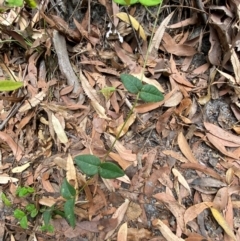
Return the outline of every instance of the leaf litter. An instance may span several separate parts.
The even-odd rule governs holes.
[[[32,237],[38,240],[76,240],[77,236],[83,240],[227,240],[240,240],[239,211],[239,180],[240,176],[239,169],[239,106],[239,10],[238,1],[222,2],[203,2],[201,8],[192,1],[174,5],[172,1],[164,1],[155,30],[152,24],[156,19],[157,7],[145,8],[140,5],[130,5],[128,13],[113,2],[101,0],[87,4],[72,5],[72,11],[68,11],[64,1],[58,5],[52,5],[52,0],[39,3],[38,8],[29,10],[26,5],[17,9],[7,7],[1,14],[1,50],[0,81],[14,80],[19,89],[2,89],[0,95],[0,119],[2,123],[0,135],[0,174],[1,192],[18,208],[23,209],[33,201],[38,209],[55,207],[63,211],[64,201],[60,194],[61,186],[65,178],[76,190],[74,213],[76,217],[76,227],[72,229],[62,216],[54,216],[50,221],[54,228],[53,233],[41,231],[42,219],[40,214],[34,219],[28,220],[27,233],[13,216],[14,207],[2,206],[0,234],[3,240],[28,240]],[[107,161],[116,163],[125,171],[125,176],[115,179],[104,179],[97,175],[90,178],[77,169],[73,159],[80,155],[94,155],[102,160],[108,154]],[[155,87],[164,95],[164,100],[153,103],[138,102],[128,120],[127,116],[136,99],[136,95],[127,91],[120,78],[120,74],[130,74]],[[16,196],[17,186],[35,187],[35,194],[23,199]],[[112,150],[108,153],[118,134],[120,138],[116,142]],[[152,31],[154,39],[150,42]],[[208,21],[203,22],[207,15]]]

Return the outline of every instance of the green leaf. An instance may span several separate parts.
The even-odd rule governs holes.
[[[5,0],[5,4],[10,7],[22,7],[23,5],[23,0]]]
[[[117,166],[116,164],[109,162],[105,162],[100,165],[99,175],[104,178],[107,179],[113,179],[119,177],[121,177],[125,175],[124,171]]]
[[[145,6],[155,6],[162,3],[162,0],[139,0],[140,3]]]
[[[43,216],[44,224],[47,225],[49,224],[52,214],[53,213],[49,210],[47,210],[43,212]]]
[[[27,4],[28,6],[32,8],[36,8],[37,6],[37,2],[34,0],[24,0]]]
[[[63,183],[62,183],[60,192],[63,198],[68,199],[70,199],[75,198],[76,194],[76,192],[75,188],[71,185],[69,183],[66,179],[66,177],[63,181]]]
[[[23,197],[27,196],[27,195],[35,192],[35,189],[31,187],[18,187],[16,191],[16,195],[20,196],[18,197]]]
[[[35,205],[33,204],[29,204],[26,206],[26,210],[30,212],[34,210],[35,209],[36,209]]]
[[[23,82],[17,82],[9,80],[3,80],[1,81],[0,82],[0,91],[11,91],[21,88],[23,86]]]
[[[79,168],[86,174],[89,176],[92,176],[98,173],[98,170],[101,163],[100,159],[93,155],[89,155],[90,154],[86,155],[80,155],[74,158],[74,160]]]
[[[41,227],[41,231],[46,232],[54,233],[52,232],[54,232],[54,228],[53,225],[49,225],[51,224],[47,225],[42,225]]]
[[[14,216],[15,218],[20,220],[21,219],[25,216],[27,215],[23,212],[23,211],[19,209],[15,209],[14,212]]]
[[[136,3],[140,1],[138,0],[113,0],[114,2],[119,4],[122,5],[131,5]]]
[[[73,198],[74,199],[70,199],[65,202],[64,207],[64,211],[66,219],[69,223],[72,228],[76,227],[75,226],[75,218],[76,220],[74,212],[75,199]]]
[[[30,216],[33,218],[37,216],[38,212],[38,211],[39,210],[35,209],[31,211]]]
[[[144,85],[140,92],[139,96],[143,101],[148,102],[155,102],[162,101],[164,98],[163,94],[154,86],[149,84],[145,84],[147,85]]]
[[[20,225],[23,229],[27,229],[28,227],[28,223],[27,225],[28,219],[27,221],[27,216],[24,216],[20,221]]]
[[[10,207],[12,204],[10,200],[8,199],[4,193],[2,193],[1,196],[2,201],[3,201],[5,206]]]
[[[143,86],[141,81],[137,78],[131,75],[127,74],[121,74],[120,77],[122,81],[124,86],[130,93],[137,94],[140,92]]]

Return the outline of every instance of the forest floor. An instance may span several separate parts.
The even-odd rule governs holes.
[[[35,8],[25,6],[14,8],[3,6],[0,16],[1,39],[0,44],[0,170],[1,197],[0,240],[12,241],[33,240],[43,241],[50,240],[100,241],[104,240],[131,241],[152,241],[171,240],[202,241],[206,240],[219,241],[240,240],[240,103],[238,99],[240,84],[240,31],[240,4],[239,0],[219,1],[164,1],[158,16],[158,6],[146,7],[138,3],[129,7],[121,6],[107,0],[57,2],[45,0]],[[114,163],[124,171],[125,176],[114,179],[105,179],[97,175],[87,176],[76,163],[76,157],[87,154]],[[125,88],[120,77],[124,73],[129,74],[158,89],[165,96],[162,101],[145,103]],[[13,91],[6,91],[1,85],[5,79],[23,83],[22,87]],[[120,131],[120,136],[112,146]]]

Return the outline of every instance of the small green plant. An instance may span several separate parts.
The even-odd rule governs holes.
[[[37,216],[38,212],[38,211],[34,204],[28,204],[25,208],[24,210],[18,209],[18,208],[14,210],[14,217],[19,220],[20,225],[23,229],[27,229],[28,227],[28,217],[30,216],[31,218],[35,218]]]
[[[27,187],[25,186],[23,187],[18,187],[16,191],[16,195],[20,197],[25,197],[29,195],[30,194],[31,194],[35,192],[35,189],[31,187]]]
[[[2,193],[1,196],[1,198],[5,206],[10,207],[12,204],[10,200],[8,199],[4,193]]]
[[[162,3],[162,0],[112,0],[115,2],[121,5],[131,5],[135,4],[139,2],[140,3],[144,6],[155,6]]]

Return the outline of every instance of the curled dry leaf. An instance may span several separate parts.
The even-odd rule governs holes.
[[[77,178],[76,171],[73,160],[70,154],[68,154],[66,168],[66,178],[69,183],[77,190],[78,188],[78,183]]]
[[[68,139],[64,130],[60,122],[55,116],[52,112],[52,122],[54,130],[57,136],[61,143],[66,144],[68,141]]]
[[[24,105],[20,107],[22,108],[19,109],[19,112],[24,112],[31,109],[36,106],[43,100],[46,95],[46,93],[42,91],[40,92],[30,99],[31,100],[26,101]]]
[[[190,195],[191,195],[191,190],[186,180],[179,171],[175,168],[173,168],[172,171],[175,177],[177,177],[179,182],[180,183],[188,190]]]
[[[184,239],[178,237],[174,234],[173,233],[170,228],[159,219],[156,219],[152,221],[152,225],[158,228],[159,230],[167,241],[184,241]]]

